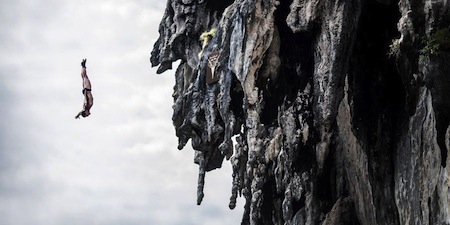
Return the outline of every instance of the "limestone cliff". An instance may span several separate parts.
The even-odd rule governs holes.
[[[159,28],[160,35],[151,54],[151,66],[159,66],[158,73],[171,69],[173,61],[182,60],[175,73],[173,121],[179,141],[179,149],[183,148],[189,139],[196,151],[195,162],[199,164],[198,205],[202,200],[206,172],[220,167],[224,161],[233,165],[233,185],[229,207],[234,209],[237,196],[244,196],[246,203],[241,224],[450,224],[449,192],[450,184],[448,152],[450,145],[450,2],[445,0],[228,0],[169,0]]]

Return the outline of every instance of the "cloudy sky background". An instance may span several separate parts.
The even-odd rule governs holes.
[[[240,223],[243,205],[242,198],[235,210],[229,210],[228,205],[231,189],[231,169],[228,161],[224,162],[223,168],[207,174],[204,200],[201,206],[196,206],[196,187],[198,166],[193,163],[193,150],[188,146],[182,151],[176,150],[177,142],[171,120],[172,110],[172,88],[174,83],[173,72],[157,75],[149,62],[150,52],[158,36],[158,26],[165,7],[165,0],[87,0],[71,1],[49,0],[1,0],[0,12],[0,225],[57,225],[96,224],[107,225],[122,224],[215,225]],[[88,118],[75,120],[74,116],[81,110],[83,99],[81,92],[80,62],[82,58],[87,58],[87,70],[93,86],[94,105]]]

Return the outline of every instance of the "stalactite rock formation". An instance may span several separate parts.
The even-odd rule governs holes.
[[[356,0],[334,1],[312,0],[169,0],[159,28],[160,36],[156,42],[150,58],[152,66],[158,66],[158,74],[170,69],[174,61],[181,60],[175,74],[173,122],[181,149],[191,140],[199,170],[197,204],[201,204],[207,172],[221,167],[223,162],[231,163],[233,169],[230,208],[236,208],[236,199],[241,195],[245,200],[242,224],[283,224],[288,225],[311,224],[450,224],[450,184],[448,151],[450,147],[450,3],[445,0]],[[216,28],[208,43],[199,40],[199,36]]]

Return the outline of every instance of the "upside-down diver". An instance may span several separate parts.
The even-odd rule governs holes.
[[[91,91],[92,93],[91,83],[87,75],[86,68],[86,60],[88,59],[83,59],[81,63],[82,68],[81,73],[83,89],[82,92],[84,96],[84,101],[82,110],[74,117],[79,120],[80,114],[82,117],[86,117],[90,115],[90,110],[93,104],[93,97]]]

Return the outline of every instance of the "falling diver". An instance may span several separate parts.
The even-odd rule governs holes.
[[[87,75],[86,68],[86,60],[88,59],[83,59],[81,63],[82,68],[81,73],[83,89],[82,92],[84,96],[84,101],[82,110],[74,117],[79,120],[81,114],[82,117],[86,117],[90,115],[90,110],[93,105],[93,98],[92,94],[91,83]]]

